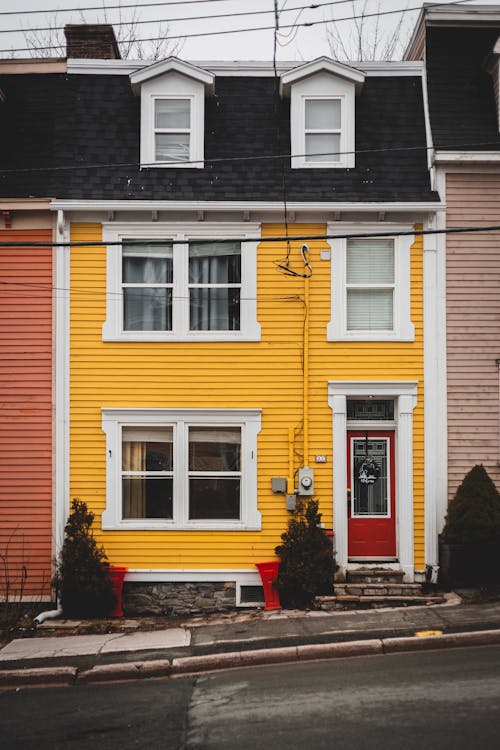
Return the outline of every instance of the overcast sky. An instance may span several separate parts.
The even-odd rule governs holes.
[[[231,33],[185,38],[176,54],[184,59],[195,60],[271,60],[273,55],[273,30],[236,31],[256,27],[268,29],[274,25],[274,0],[185,0],[181,2],[153,0],[45,0],[0,0],[0,48],[3,57],[9,51],[16,56],[23,57],[29,56],[27,52],[13,51],[26,46],[24,33],[1,33],[8,29],[29,29],[46,26],[63,27],[66,23],[99,22],[115,23],[133,18],[145,23],[138,24],[136,34],[142,38],[154,37],[168,29],[168,36],[177,37],[186,34],[227,31]],[[422,0],[294,0],[278,0],[281,32],[279,36],[278,60],[306,60],[330,53],[324,21],[335,17],[338,31],[349,46],[352,39],[354,20],[346,20],[366,8],[367,13],[381,12],[379,34],[389,35],[402,15],[389,11],[403,11],[402,44],[406,41],[415,23]],[[500,4],[500,0],[467,0],[469,6]],[[366,20],[366,34],[373,37],[375,18]],[[38,32],[40,43],[47,43],[47,32]],[[300,9],[311,4],[320,5],[317,9]],[[230,14],[245,14],[231,18],[217,17]],[[301,24],[313,22],[313,26],[301,28]],[[42,13],[21,13],[40,9]],[[6,11],[12,11],[14,15],[6,15]],[[97,6],[100,10],[87,10]],[[256,15],[256,11],[268,11]],[[211,18],[200,19],[203,15]]]

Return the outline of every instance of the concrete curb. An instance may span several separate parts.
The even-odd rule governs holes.
[[[152,661],[135,662],[101,665],[96,666],[77,674],[77,683],[87,683],[104,682],[155,677],[166,677],[170,675],[171,671],[171,664],[169,660],[150,660]]]
[[[77,669],[73,667],[57,667],[53,668],[38,668],[0,671],[0,688],[35,687],[62,686],[67,686],[71,685],[75,682],[77,674]]]
[[[364,640],[240,651],[176,658],[171,661],[165,659],[98,665],[82,672],[74,667],[61,667],[13,670],[0,672],[0,688],[62,686],[142,679],[156,677],[182,677],[233,668],[324,659],[334,659],[369,655],[401,653],[437,649],[500,644],[500,629],[418,637],[419,636]]]

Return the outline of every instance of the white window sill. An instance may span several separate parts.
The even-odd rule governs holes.
[[[193,159],[186,162],[170,162],[166,163],[160,162],[153,162],[155,161],[141,163],[140,169],[176,169],[180,168],[187,169],[204,169],[204,163],[205,162]]]
[[[133,331],[116,333],[108,330],[104,323],[102,337],[103,341],[108,342],[208,342],[257,342],[261,340],[261,326],[257,324],[249,330],[242,332],[232,332],[218,331],[196,332],[184,335],[180,335],[168,332]]]
[[[327,341],[336,342],[415,342],[415,334],[414,327],[412,324],[406,329],[402,331],[373,331],[339,332],[337,328],[330,324],[327,328]]]
[[[144,522],[132,521],[134,522],[108,523],[102,519],[102,530],[107,531],[111,530],[118,531],[222,531],[261,531],[263,526],[254,524],[250,525],[239,522],[229,523],[225,523],[221,521],[216,521],[210,524],[205,522],[193,522],[186,524],[177,524],[172,521]]]

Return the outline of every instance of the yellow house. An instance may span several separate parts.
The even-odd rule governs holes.
[[[273,559],[297,496],[317,498],[325,528],[332,530],[340,580],[352,566],[381,564],[403,570],[406,581],[420,580],[436,563],[433,433],[426,426],[436,392],[436,319],[435,244],[430,234],[440,205],[431,187],[424,153],[411,145],[426,143],[420,67],[410,62],[396,68],[366,65],[363,71],[324,58],[302,66],[285,66],[277,82],[271,67],[213,65],[205,70],[173,58],[131,71],[102,61],[89,71],[76,70],[81,98],[102,123],[114,101],[117,138],[106,141],[106,170],[88,170],[85,186],[78,183],[51,204],[58,213],[57,288],[62,290],[58,305],[58,456],[57,497],[59,542],[71,497],[81,497],[96,514],[95,533],[112,563],[126,566],[128,611],[188,611],[231,608],[260,600],[256,563]],[[136,167],[121,165],[120,143],[132,142],[137,141]]]

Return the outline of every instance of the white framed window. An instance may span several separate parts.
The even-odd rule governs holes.
[[[355,83],[324,72],[320,72],[291,85],[290,92],[291,103],[290,108],[291,148],[292,153],[291,164],[292,168],[350,168],[355,166]]]
[[[168,59],[131,73],[132,89],[140,95],[141,105],[140,146],[141,166],[160,168],[204,168],[204,130],[205,94],[213,89],[213,75],[196,67],[173,59]]]
[[[304,156],[306,163],[339,163],[341,158],[342,110],[342,100],[339,96],[335,98],[327,97],[304,97]]]
[[[106,507],[102,516],[102,529],[148,529],[152,530],[185,529],[260,530],[261,517],[257,507],[257,437],[261,427],[261,414],[259,410],[199,409],[102,409],[102,428],[106,435],[107,476],[106,485]]]
[[[327,332],[328,340],[361,341],[414,341],[414,327],[411,321],[410,276],[410,262],[411,246],[414,239],[412,235],[398,236],[396,231],[409,231],[409,227],[391,227],[387,229],[395,236],[367,238],[347,237],[331,240],[331,318]],[[383,231],[380,226],[341,228],[332,225],[328,229],[329,234],[337,233],[350,234]]]
[[[154,140],[154,162],[185,162],[190,161],[192,154],[192,105],[193,97],[173,97],[157,96],[152,98],[152,105],[154,109],[153,118]]]
[[[138,224],[122,225],[104,225],[103,238],[111,243],[107,250],[107,316],[103,328],[103,340],[142,341],[215,341],[232,340],[253,341],[260,340],[260,328],[256,319],[256,264],[257,244],[254,239],[260,232],[260,225],[227,224],[200,228],[199,224],[142,226]],[[253,237],[251,242],[244,237]]]

